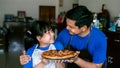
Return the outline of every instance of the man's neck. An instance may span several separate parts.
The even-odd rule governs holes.
[[[84,37],[90,33],[91,29],[90,27],[88,28],[83,32],[79,34],[78,35],[82,37]]]

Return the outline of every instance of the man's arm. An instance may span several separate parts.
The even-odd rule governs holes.
[[[90,62],[84,60],[80,58],[77,58],[76,61],[73,62],[75,63],[82,68],[102,68],[103,63],[99,64],[97,64]]]

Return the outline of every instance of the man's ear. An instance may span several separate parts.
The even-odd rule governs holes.
[[[87,28],[87,26],[85,24],[82,28],[83,33]]]

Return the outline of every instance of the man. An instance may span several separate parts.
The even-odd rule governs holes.
[[[106,60],[106,54],[107,42],[106,37],[104,33],[98,29],[91,26],[92,20],[93,22],[93,17],[92,12],[91,12],[86,8],[88,7],[83,6],[79,6],[77,7],[76,7],[68,11],[66,15],[66,24],[67,24],[66,28],[61,31],[57,37],[56,41],[60,41],[64,46],[66,48],[70,47],[71,48],[75,50],[80,51],[79,57],[72,58],[71,60],[67,60],[68,62],[73,63],[74,63],[75,66],[69,66],[69,64],[66,66],[69,68],[73,68],[71,67],[78,68],[102,68],[103,64]],[[72,65],[71,63],[70,65]],[[69,44],[71,45],[68,45]]]

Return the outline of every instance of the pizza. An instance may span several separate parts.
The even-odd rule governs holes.
[[[74,57],[78,54],[77,53],[76,51],[66,50],[49,50],[44,52],[43,51],[42,56],[43,58],[52,59],[66,59]]]

